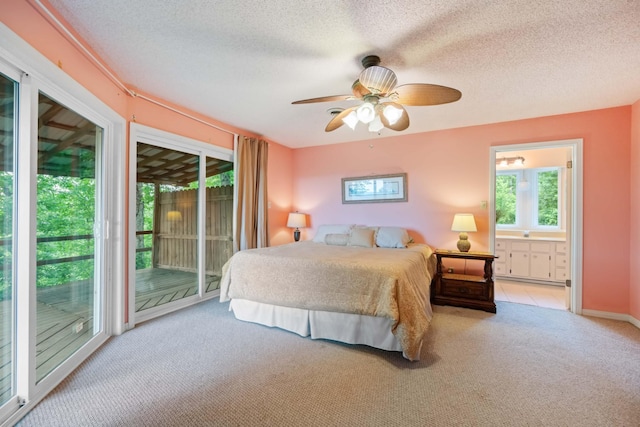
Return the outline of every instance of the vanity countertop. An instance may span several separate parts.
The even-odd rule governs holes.
[[[562,242],[566,242],[566,238],[554,237],[535,236],[531,237],[509,235],[505,236],[497,235],[495,237],[496,239],[513,240],[524,240],[541,241]]]

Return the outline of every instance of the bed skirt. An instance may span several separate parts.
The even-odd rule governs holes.
[[[283,329],[293,332],[301,336],[316,339],[327,339],[352,344],[359,344],[390,351],[402,351],[402,346],[391,331],[393,324],[393,320],[388,318],[362,315],[293,308],[261,303],[242,299],[231,299],[230,308],[237,319]]]

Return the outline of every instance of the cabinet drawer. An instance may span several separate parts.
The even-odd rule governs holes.
[[[464,282],[444,279],[443,277],[441,284],[441,292],[443,296],[450,297],[481,299],[488,299],[485,283]]]
[[[556,255],[555,259],[556,267],[561,267],[566,268],[567,264],[567,256],[565,255]]]
[[[530,250],[529,243],[527,242],[512,242],[511,245],[511,250],[514,251],[523,251],[527,252]]]
[[[505,250],[496,250],[495,253],[496,258],[494,262],[497,264],[498,263],[505,263],[507,258]]]
[[[550,243],[543,243],[535,242],[537,243],[532,243],[530,244],[530,248],[531,252],[546,253],[546,254],[550,253]]]
[[[495,275],[506,275],[507,272],[506,263],[495,263],[494,270]]]
[[[555,271],[555,280],[558,281],[564,281],[568,278],[567,273],[567,269],[565,268],[556,268]]]
[[[505,250],[507,245],[505,241],[496,240],[495,243],[495,247],[496,251],[499,250]]]
[[[556,249],[556,253],[561,253],[566,254],[567,252],[567,244],[565,243],[557,243],[556,246],[555,251]]]

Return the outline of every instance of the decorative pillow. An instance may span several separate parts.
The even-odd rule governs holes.
[[[407,230],[405,228],[397,227],[379,227],[376,237],[376,242],[377,246],[385,248],[406,248],[411,239],[408,234]]]
[[[348,244],[349,240],[349,234],[338,234],[330,233],[325,236],[325,243],[328,245],[346,246]]]
[[[313,239],[314,242],[323,243],[325,242],[325,238],[327,234],[349,234],[352,228],[353,228],[353,224],[339,224],[335,225],[320,225]]]
[[[370,247],[375,247],[375,240],[374,236],[375,230],[367,228],[354,228],[351,232],[349,239],[349,246]]]

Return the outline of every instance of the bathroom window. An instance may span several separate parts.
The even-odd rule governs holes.
[[[506,171],[496,172],[496,192],[495,196],[496,216],[496,225],[497,229],[550,230],[562,229],[563,208],[562,168],[552,167]]]

